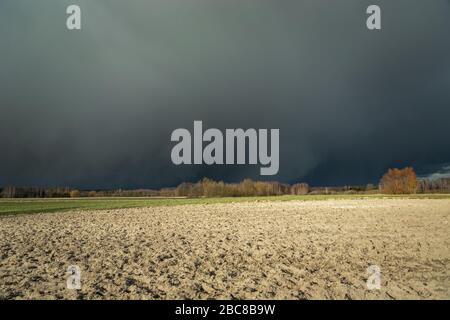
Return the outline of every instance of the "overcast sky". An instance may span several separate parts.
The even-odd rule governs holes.
[[[450,163],[450,4],[448,0],[344,1],[314,0],[305,1],[245,0],[210,1],[206,0],[69,0],[0,0],[0,185],[69,186],[84,188],[127,188],[172,186],[184,181],[195,181],[204,176],[231,181],[259,177],[259,166],[174,166],[170,159],[170,133],[177,128],[192,128],[193,120],[202,120],[204,127],[229,128],[280,128],[280,169],[278,175],[265,178],[287,182],[305,181],[313,185],[362,184],[377,181],[386,169],[393,166],[413,165],[419,172],[436,171]],[[365,10],[369,4],[379,4],[382,9],[382,31],[367,31]],[[77,3],[82,8],[82,31],[66,30],[66,6]]]

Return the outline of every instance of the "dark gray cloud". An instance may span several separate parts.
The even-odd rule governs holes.
[[[259,166],[211,167],[203,166],[175,167],[170,160],[170,132],[179,127],[191,128],[194,120],[203,120],[205,126],[223,129],[239,127],[280,128],[280,170],[278,175],[270,178],[288,182],[305,180],[313,184],[352,184],[376,181],[387,167],[412,164],[419,169],[450,162],[450,4],[446,0],[350,1],[301,1],[247,0],[243,1],[169,0],[140,1],[102,0],[41,1],[1,0],[0,5],[0,133],[1,139],[0,184],[37,185],[68,185],[80,187],[157,187],[208,176],[229,181],[250,177],[258,178]],[[65,8],[70,4],[79,4],[82,9],[82,31],[70,32],[65,29]],[[370,4],[379,4],[382,9],[382,31],[368,31],[365,27],[365,8]]]

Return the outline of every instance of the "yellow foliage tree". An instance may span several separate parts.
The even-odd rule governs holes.
[[[385,173],[381,179],[380,184],[380,192],[388,194],[406,194],[415,193],[417,185],[417,177],[415,172],[412,167],[406,167],[402,169],[395,168],[390,169]]]

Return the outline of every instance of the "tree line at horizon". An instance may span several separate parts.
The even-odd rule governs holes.
[[[368,194],[372,193],[393,194],[438,193],[450,193],[450,178],[444,178],[432,180],[428,179],[418,179],[412,167],[407,167],[402,169],[394,168],[387,171],[382,177],[378,185],[369,184],[362,186],[318,187],[312,187],[305,183],[286,184],[275,181],[254,181],[250,179],[245,179],[238,183],[227,183],[206,178],[194,183],[184,182],[173,188],[152,189],[114,190],[80,190],[67,187],[59,188],[25,187],[7,186],[0,189],[0,197],[5,198],[60,198],[69,197],[73,198],[82,197],[227,197],[260,196],[296,195],[317,194]]]

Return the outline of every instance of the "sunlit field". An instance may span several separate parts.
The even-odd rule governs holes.
[[[74,198],[34,199],[35,198],[15,199],[0,199],[0,214],[12,214],[35,213],[53,212],[82,209],[91,210],[100,210],[126,208],[136,208],[158,206],[168,206],[190,204],[207,204],[257,201],[289,201],[296,200],[305,201],[335,199],[360,199],[383,198],[434,199],[443,199],[450,198],[450,194],[428,194],[406,195],[399,195],[363,194],[359,195],[351,194],[337,194],[335,195],[292,195],[261,197],[234,197],[212,198],[122,198],[115,197],[101,198]]]
[[[1,200],[0,233],[0,299],[405,299],[450,299],[450,223],[450,198],[446,195],[396,197],[376,195],[330,195],[326,196],[294,196],[245,198],[150,199],[146,198],[13,200]],[[79,291],[67,288],[67,269],[71,265],[80,269],[81,285]],[[375,265],[381,272],[380,289],[369,290],[366,282],[369,276],[367,268]]]

